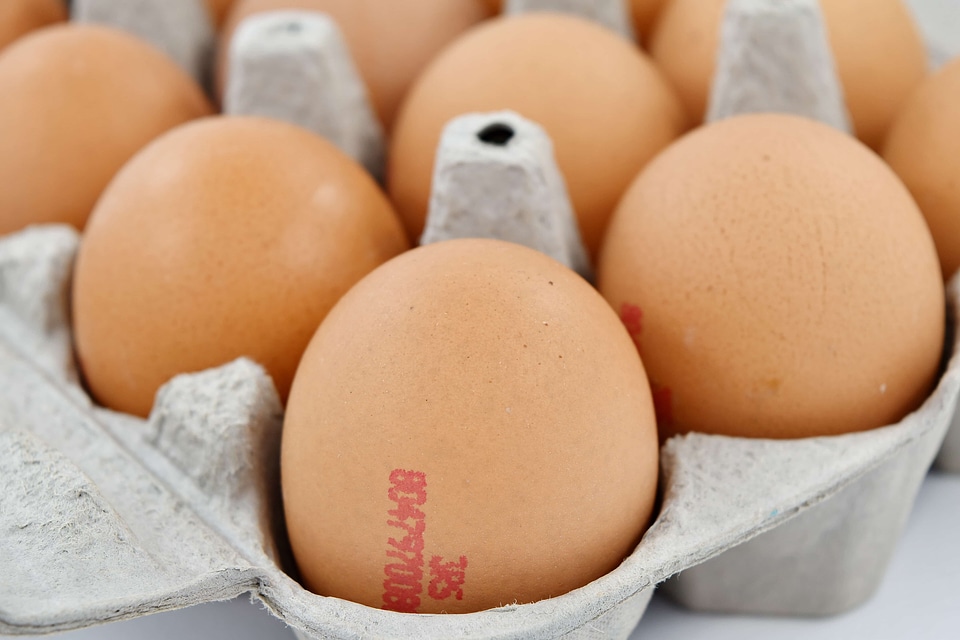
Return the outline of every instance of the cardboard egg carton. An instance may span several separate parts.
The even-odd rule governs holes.
[[[78,628],[250,593],[305,638],[626,638],[639,621],[656,586],[683,571],[668,588],[676,598],[694,607],[736,611],[824,614],[854,606],[876,588],[920,484],[950,424],[960,393],[959,344],[950,338],[944,373],[924,405],[895,425],[864,433],[790,441],[754,440],[693,434],[668,440],[661,453],[663,503],[657,519],[634,552],[616,570],[582,588],[556,598],[465,615],[416,615],[395,613],[310,593],[299,586],[284,536],[277,465],[282,408],[268,375],[255,363],[242,359],[210,371],[176,377],[161,389],[148,421],[96,407],[80,385],[72,354],[68,296],[78,234],[65,227],[47,225],[0,239],[0,490],[5,499],[0,510],[0,634],[34,634]],[[538,126],[510,113],[468,115],[447,126],[439,155],[426,242],[464,234],[505,236],[528,243],[589,275],[561,176],[554,163],[549,139]],[[951,319],[960,311],[960,279],[947,288]],[[329,76],[360,82],[342,66]],[[254,44],[245,51],[275,53],[277,47]],[[462,215],[467,209],[487,211],[479,220]]]

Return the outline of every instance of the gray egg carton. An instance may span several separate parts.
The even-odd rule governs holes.
[[[315,594],[300,588],[285,540],[277,465],[282,410],[272,382],[259,365],[243,359],[209,371],[176,377],[160,390],[148,421],[98,408],[82,389],[72,355],[68,298],[78,235],[66,227],[46,225],[0,239],[0,583],[0,634],[38,634],[83,627],[250,593],[304,638],[626,638],[640,619],[655,587],[682,572],[665,586],[676,599],[694,608],[824,616],[857,605],[876,589],[922,481],[950,425],[960,393],[960,360],[952,337],[944,373],[924,405],[895,425],[859,434],[788,441],[754,440],[695,434],[670,439],[661,450],[662,510],[632,555],[608,575],[568,594],[534,603],[462,615],[403,615]],[[525,242],[590,275],[549,139],[538,126],[513,113],[473,114],[450,123],[443,136],[424,242],[465,235],[506,237]],[[276,55],[277,46],[259,46],[254,39],[243,50],[254,64]],[[351,66],[325,67],[326,77],[359,83]],[[947,287],[951,319],[960,311],[960,280]],[[762,108],[763,93],[755,93],[732,110]],[[287,113],[291,119],[312,126],[299,106]],[[267,93],[259,104],[284,104],[283,95]],[[819,68],[808,86],[831,79]],[[263,32],[272,39],[285,32],[275,24]],[[743,1],[746,11],[764,7],[762,0]],[[304,23],[313,32],[330,34],[328,26]],[[378,157],[361,144],[354,157]],[[768,97],[785,88],[767,80]],[[791,12],[810,8],[780,0]],[[362,89],[345,88],[348,103]],[[511,134],[486,135],[499,125]],[[480,216],[464,216],[467,209],[487,212]],[[746,73],[735,86],[752,82]],[[257,100],[242,109],[256,112]]]
[[[213,370],[176,377],[160,390],[148,421],[96,407],[77,382],[67,323],[70,274],[79,238],[70,228],[45,225],[0,239],[0,494],[4,497],[0,513],[0,634],[34,634],[77,628],[251,593],[305,638],[626,638],[640,619],[655,585],[716,555],[744,583],[739,588],[757,589],[750,572],[770,572],[780,578],[775,586],[764,583],[763,595],[789,610],[799,602],[832,610],[855,603],[872,591],[904,523],[915,494],[952,417],[960,388],[960,360],[954,358],[925,405],[896,425],[861,434],[791,441],[752,440],[694,434],[670,440],[661,450],[663,509],[635,552],[616,570],[587,586],[557,598],[466,615],[410,615],[385,611],[307,592],[296,583],[284,540],[278,477],[281,407],[269,376],[256,364],[243,359]],[[960,286],[950,287],[951,309],[957,310]],[[752,547],[765,553],[739,557]]]

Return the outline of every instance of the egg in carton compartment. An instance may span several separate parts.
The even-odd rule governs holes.
[[[272,384],[259,365],[242,360],[208,372],[179,376],[163,387],[147,422],[96,407],[81,389],[72,360],[67,305],[71,266],[79,238],[63,226],[31,229],[0,240],[0,377],[0,428],[5,506],[0,515],[2,557],[10,559],[0,587],[0,632],[41,633],[91,625],[251,593],[305,637],[627,637],[642,615],[656,584],[721,553],[719,558],[683,574],[677,596],[695,606],[716,608],[717,584],[732,578],[751,584],[772,571],[779,587],[764,582],[761,596],[782,612],[825,614],[854,604],[872,592],[902,528],[916,492],[952,417],[960,388],[960,366],[953,357],[927,403],[898,424],[866,433],[791,441],[765,441],[693,434],[669,440],[661,450],[663,508],[634,553],[609,575],[561,597],[468,615],[403,615],[308,593],[297,584],[282,529],[277,468],[281,407]],[[508,228],[528,238],[512,236],[586,272],[569,205],[548,139],[539,127],[511,113],[471,115],[452,122],[445,134],[436,171],[427,241],[462,235],[491,235]],[[499,186],[501,205],[475,208],[501,213],[505,219],[463,218],[465,183],[480,184]],[[753,609],[756,591],[723,587],[726,611]],[[520,168],[524,178],[510,190],[502,189],[504,167]],[[956,316],[960,288],[955,280],[948,289],[951,315]],[[806,543],[832,531],[814,548]],[[305,28],[317,16],[300,16]]]
[[[960,55],[960,3],[943,0],[905,0],[912,10],[923,32],[927,43],[931,69],[937,70]],[[954,424],[948,432],[936,461],[937,468],[944,472],[960,474],[960,414],[954,418]]]

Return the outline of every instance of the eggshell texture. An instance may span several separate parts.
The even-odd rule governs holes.
[[[82,242],[75,273],[73,303],[76,348],[87,383],[95,398],[109,408],[143,416],[150,411],[156,390],[177,373],[203,370],[247,355],[265,366],[285,400],[298,360],[320,322],[341,295],[369,271],[407,248],[401,227],[387,200],[365,172],[329,143],[300,128],[263,118],[211,118],[177,129],[148,147],[123,169],[98,203]]]
[[[12,232],[31,224],[57,222],[70,224],[81,230],[103,189],[126,161],[154,138],[183,122],[211,113],[211,107],[197,85],[168,57],[137,38],[105,27],[67,25],[48,28],[20,40],[0,54],[0,173],[4,182],[0,194],[0,234]]]
[[[66,7],[62,0],[3,0],[0,4],[0,50],[27,33],[45,26],[65,21],[67,17]]]
[[[658,462],[655,417],[646,377],[627,334],[605,302],[584,280],[544,255],[521,246],[492,240],[467,239],[442,242],[414,250],[384,265],[351,290],[325,319],[306,352],[296,376],[284,424],[281,462],[284,505],[293,550],[306,587],[314,591],[393,611],[459,613],[556,596],[583,585],[614,569],[634,548],[648,523],[655,498]]]
[[[242,19],[261,12],[285,9],[311,10],[329,14],[340,27],[360,74],[365,81],[372,104],[386,131],[392,130],[397,110],[408,89],[420,72],[439,51],[463,32],[490,15],[489,9],[479,0],[417,0],[413,2],[398,2],[394,0],[240,0],[230,14],[220,46],[218,68],[219,95],[223,95],[226,81],[230,38]]]
[[[937,373],[944,336],[944,289],[932,240],[918,208],[903,185],[880,159],[857,141],[822,124],[796,117],[770,114],[737,117],[697,130],[660,155],[629,189],[610,226],[599,265],[599,288],[632,333],[652,382],[662,435],[693,431],[748,437],[796,438],[859,431],[897,422],[925,398]]]
[[[857,136],[874,149],[879,149],[894,118],[910,94],[925,77],[927,61],[924,43],[903,0],[820,0],[839,76]],[[698,123],[704,119],[713,79],[720,39],[720,31],[726,0],[671,0],[662,11],[650,44],[651,54],[678,91],[691,117]]]
[[[918,203],[932,232],[939,256],[944,277],[949,280],[960,268],[960,59],[956,59],[925,82],[904,107],[890,132],[883,156],[904,182]]]
[[[468,33],[442,53],[420,77],[405,103],[393,135],[388,171],[389,192],[412,238],[420,238],[428,208],[435,154],[443,128],[450,119],[466,113],[511,109],[543,126],[553,140],[558,164],[564,175],[587,250],[594,254],[613,208],[637,172],[658,152],[684,131],[685,121],[681,105],[663,77],[641,51],[611,31],[579,18],[553,13],[532,13],[492,21]]]

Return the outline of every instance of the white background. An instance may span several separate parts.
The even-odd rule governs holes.
[[[819,640],[848,639],[894,640],[920,638],[927,640],[960,640],[960,477],[935,474],[928,478],[920,494],[906,531],[884,581],[875,597],[865,605],[850,613],[830,619],[758,618],[696,614],[680,609],[662,597],[656,597],[630,640],[786,640],[815,638]],[[184,610],[53,636],[63,640],[206,640],[217,639],[254,640],[295,640],[292,632],[257,604],[242,598],[229,602],[208,604]]]

